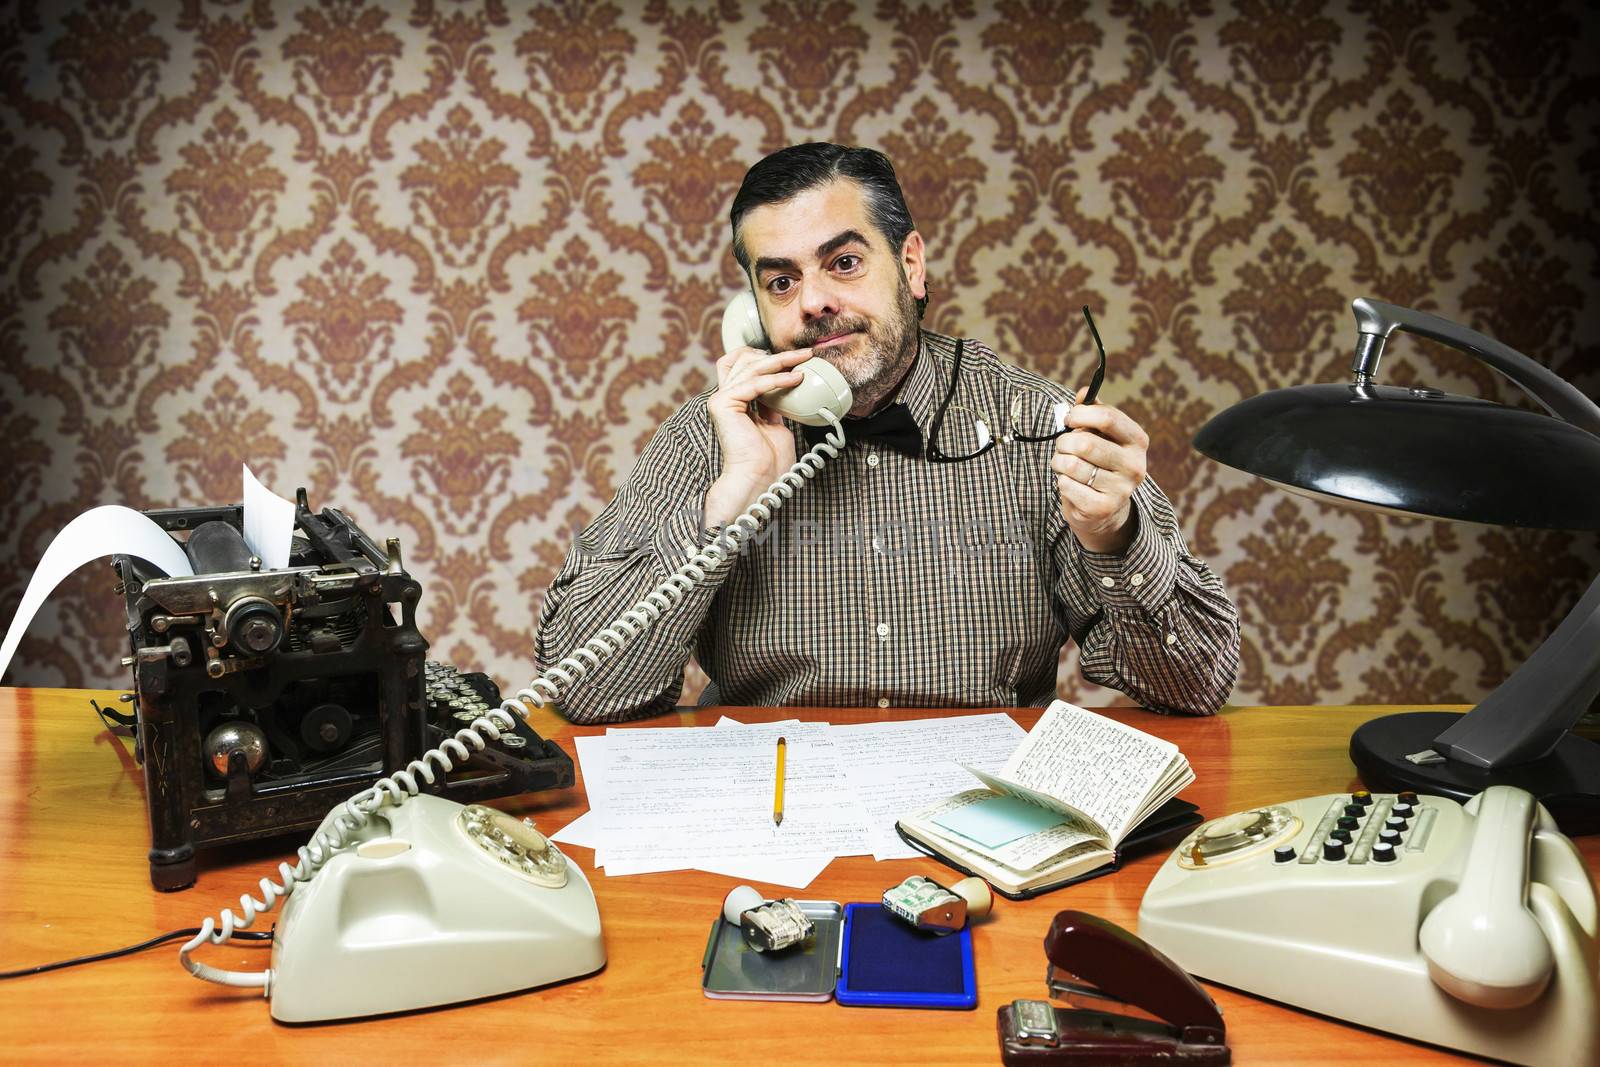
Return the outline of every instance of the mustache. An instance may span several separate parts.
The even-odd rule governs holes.
[[[793,348],[810,347],[819,341],[830,336],[846,332],[866,333],[870,325],[863,319],[849,319],[834,317],[826,320],[816,320],[803,330],[794,342]]]

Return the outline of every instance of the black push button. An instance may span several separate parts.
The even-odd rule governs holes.
[[[1359,820],[1350,816],[1344,816],[1337,820],[1337,826],[1341,829],[1352,831],[1359,827]]]
[[[1402,817],[1390,817],[1385,824],[1388,829],[1399,831],[1405,830],[1408,824],[1406,819]]]
[[[1350,830],[1339,828],[1334,828],[1330,833],[1330,838],[1347,844],[1352,838],[1352,834]]]
[[[1373,845],[1372,856],[1373,860],[1380,863],[1393,862],[1397,857],[1393,844],[1385,841],[1379,841]]]
[[[1398,830],[1392,829],[1385,829],[1379,832],[1379,841],[1393,845],[1398,844],[1401,839],[1401,834]]]
[[[1278,846],[1274,851],[1274,861],[1277,863],[1285,863],[1293,861],[1296,856],[1294,848],[1290,846]]]
[[[1397,801],[1400,803],[1415,805],[1419,799],[1417,793],[1408,790],[1400,792],[1397,796]]]
[[[1392,810],[1393,815],[1401,818],[1410,819],[1415,813],[1412,805],[1401,803],[1395,805]]]
[[[1345,858],[1346,848],[1344,841],[1335,839],[1329,839],[1324,842],[1323,851],[1323,858],[1329,860],[1339,860]]]
[[[1365,814],[1365,808],[1361,805],[1352,803],[1344,806],[1343,813],[1343,817],[1359,817]]]
[[[1370,806],[1373,802],[1373,798],[1369,791],[1361,790],[1352,794],[1352,801],[1357,804],[1363,807]]]

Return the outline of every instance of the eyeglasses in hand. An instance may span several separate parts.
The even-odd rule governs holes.
[[[1016,396],[1009,407],[1007,432],[997,440],[982,415],[963,405],[951,405],[960,373],[964,341],[957,344],[949,388],[931,426],[927,455],[931,461],[951,463],[973,459],[986,453],[1002,441],[1042,442],[1052,440],[1067,433],[1065,418],[1070,405],[1041,392],[1023,393]],[[1098,354],[1098,362],[1081,404],[1094,404],[1104,379],[1106,361],[1105,350],[1089,309],[1086,304],[1082,309]]]

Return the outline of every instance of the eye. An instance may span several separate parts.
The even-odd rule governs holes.
[[[775,296],[781,296],[788,292],[794,281],[789,277],[780,275],[772,278],[766,284],[767,291]]]
[[[862,261],[862,257],[854,253],[846,253],[835,260],[833,265],[835,270],[844,273],[851,273],[858,269]]]

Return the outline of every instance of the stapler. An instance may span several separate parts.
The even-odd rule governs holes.
[[[1155,1015],[1161,1021],[1077,1008],[1062,1008],[1042,1000],[1018,1000],[999,1009],[997,1023],[1003,1063],[1009,1067],[1060,1061],[1088,1064],[1151,1064],[1220,1065],[1232,1062],[1220,1010],[1195,979],[1137,936],[1101,918],[1079,911],[1058,912],[1043,943],[1049,964],[1046,979],[1051,996],[1077,995],[1119,1001]]]

